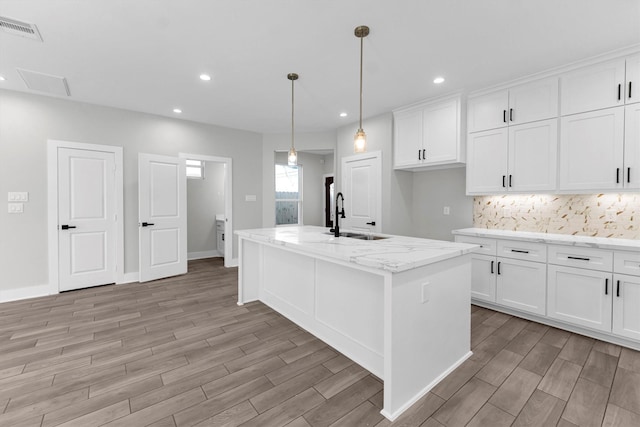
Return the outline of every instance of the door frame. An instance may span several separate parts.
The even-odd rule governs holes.
[[[59,294],[59,267],[58,198],[58,148],[64,148],[91,151],[97,151],[113,153],[115,162],[115,190],[116,234],[115,238],[116,284],[124,283],[124,225],[123,202],[123,147],[57,140],[48,139],[47,144],[47,194],[48,198],[47,209],[49,291],[50,295]]]
[[[178,155],[179,158],[199,160],[210,162],[223,163],[225,166],[225,181],[224,188],[225,194],[224,198],[225,202],[224,212],[225,216],[225,236],[231,236],[231,239],[225,238],[225,246],[224,267],[234,267],[238,264],[237,259],[233,259],[233,226],[232,203],[233,199],[232,188],[232,158],[207,155],[184,153],[180,152]]]
[[[368,159],[375,159],[378,164],[378,175],[375,180],[379,183],[377,190],[378,199],[375,207],[377,219],[376,220],[376,226],[373,227],[373,232],[381,232],[382,230],[382,174],[382,153],[380,150],[374,151],[342,157],[341,161],[340,180],[340,191],[344,191],[344,187],[343,183],[346,164],[351,162]],[[337,190],[335,186],[334,187],[337,195]]]

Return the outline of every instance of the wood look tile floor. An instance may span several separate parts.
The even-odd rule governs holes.
[[[148,283],[99,287],[34,299],[0,304],[0,426],[211,426],[499,426],[640,426],[640,353],[634,351],[471,305],[473,356],[392,424],[381,416],[382,381],[259,302],[236,306],[237,269],[225,269],[219,258],[190,262],[188,275]]]

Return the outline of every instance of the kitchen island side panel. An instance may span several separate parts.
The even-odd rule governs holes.
[[[466,255],[393,275],[393,281],[388,290],[385,309],[386,329],[384,409],[383,414],[390,419],[394,419],[426,393],[471,355],[470,348],[470,303],[471,255]]]

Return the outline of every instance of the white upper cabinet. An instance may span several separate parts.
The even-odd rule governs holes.
[[[563,117],[561,121],[560,168],[560,190],[587,190],[620,189],[624,187],[623,153],[624,115],[625,107],[617,107]]]
[[[640,54],[626,58],[626,74],[625,97],[625,101],[627,104],[640,102]]]
[[[509,125],[515,125],[558,117],[558,77],[553,77],[517,86],[509,89],[509,109],[508,113]]]
[[[468,157],[466,178],[467,180],[467,194],[486,194],[506,191],[507,167],[508,156],[507,158],[508,129],[503,128],[488,131],[469,134],[468,139]]]
[[[461,129],[461,96],[456,96],[448,99],[425,103],[394,111],[394,169],[413,169],[418,170],[463,165],[465,161],[465,151],[464,138]]]
[[[557,118],[530,123],[499,129],[469,134],[468,141],[467,187],[467,194],[539,191],[551,191],[556,189],[557,154]]]
[[[558,113],[558,77],[553,77],[517,86],[511,88],[470,99],[468,111],[468,132],[474,132],[520,124],[557,117]]]
[[[507,126],[507,112],[509,92],[505,90],[474,98],[468,100],[468,132],[474,132],[503,127]]]
[[[567,115],[624,105],[627,87],[625,83],[625,59],[617,59],[577,70],[561,76],[561,115]],[[632,84],[632,96],[633,92],[633,82]]]
[[[624,180],[624,187],[631,189],[640,189],[640,103],[625,106],[625,129],[624,152],[624,166],[623,170]]]
[[[557,169],[557,143],[558,139],[557,118],[544,121],[529,123],[509,128],[509,134],[508,155],[509,159],[508,178],[508,190],[520,192],[535,191],[550,191],[556,189]]]

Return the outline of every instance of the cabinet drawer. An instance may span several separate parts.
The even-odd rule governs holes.
[[[463,236],[457,235],[454,240],[459,243],[466,243],[480,245],[480,249],[474,252],[476,254],[482,254],[486,255],[495,256],[496,254],[496,240],[487,238],[476,237],[468,236]]]
[[[616,251],[614,254],[614,272],[619,273],[631,275],[640,276],[640,253],[636,252],[632,252]]]
[[[547,255],[546,244],[542,243],[505,240],[499,240],[497,244],[497,255],[501,257],[539,262],[547,262]]]
[[[613,267],[613,252],[608,250],[585,248],[570,246],[559,246],[549,245],[548,250],[549,263],[554,264],[603,271],[612,271]]]

